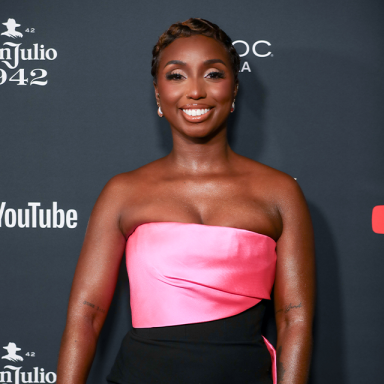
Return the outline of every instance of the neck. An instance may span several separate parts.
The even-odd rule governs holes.
[[[175,130],[172,130],[173,142],[173,149],[167,157],[172,163],[173,166],[184,172],[199,173],[213,173],[224,171],[228,166],[233,153],[227,141],[226,128],[224,128],[209,137],[197,138],[186,137]]]

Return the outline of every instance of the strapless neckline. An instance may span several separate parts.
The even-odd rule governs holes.
[[[191,223],[159,221],[144,223],[137,226],[127,241],[126,250],[126,260],[130,291],[130,302],[132,318],[132,326],[136,329],[149,329],[153,331],[162,327],[184,326],[215,321],[238,315],[255,306],[263,300],[270,300],[275,277],[276,265],[276,243],[270,236],[240,228]],[[275,350],[265,341],[267,348],[273,356],[273,375],[275,378]],[[218,378],[223,374],[220,369]],[[246,322],[240,321],[241,327]],[[175,343],[170,347],[175,349]],[[184,332],[186,328],[179,328]]]
[[[216,228],[222,228],[235,230],[240,231],[259,236],[262,236],[272,240],[276,245],[276,241],[271,237],[267,235],[260,233],[240,228],[233,227],[227,226],[222,226],[212,225],[197,223],[179,222],[169,221],[160,221],[158,222],[150,222],[139,224],[131,234],[132,235],[135,231],[138,228],[145,225],[158,224],[176,224],[187,225],[196,226]]]

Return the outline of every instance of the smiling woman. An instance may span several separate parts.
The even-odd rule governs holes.
[[[202,20],[189,20],[191,27],[175,39],[180,30],[173,25],[159,40],[153,51],[152,72],[158,104],[168,120],[170,121],[172,109],[168,108],[169,103],[178,109],[180,120],[179,124],[175,123],[175,128],[186,122],[197,123],[207,122],[209,126],[212,122],[217,127],[222,127],[231,108],[233,108],[238,86],[238,73],[240,60],[228,36],[217,27],[215,29],[212,24]],[[206,95],[211,94],[212,105],[207,104]],[[204,127],[199,125],[199,131],[204,135]],[[182,96],[187,96],[189,103],[179,104],[186,101]]]
[[[203,19],[191,19],[173,25],[162,34],[153,50],[152,73],[159,116],[168,119],[173,139],[173,149],[168,155],[136,170],[115,176],[105,186],[92,211],[71,292],[66,328],[63,336],[58,367],[58,384],[85,383],[95,351],[97,340],[111,302],[117,279],[120,261],[125,251],[130,285],[130,299],[133,326],[124,339],[114,365],[107,379],[109,383],[128,384],[158,383],[165,384],[246,384],[306,383],[310,359],[312,322],[314,302],[314,248],[311,221],[305,199],[296,181],[288,175],[232,152],[227,140],[227,119],[234,108],[238,87],[239,58],[229,38],[218,26]],[[276,311],[277,337],[277,360],[274,348],[260,333],[265,309],[265,301],[270,299],[273,286]]]

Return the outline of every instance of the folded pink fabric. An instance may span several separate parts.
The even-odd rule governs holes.
[[[126,254],[127,269],[130,283],[130,302],[132,313],[132,325],[136,328],[158,327],[205,322],[224,318],[238,314],[255,305],[263,299],[269,299],[275,278],[276,256],[276,243],[271,237],[254,232],[236,228],[189,223],[169,222],[151,222],[138,226],[127,241]],[[273,378],[276,383],[276,367],[275,352],[271,344],[265,340],[273,361]]]
[[[126,249],[127,267],[129,277],[133,328],[140,328],[167,326],[194,323],[215,320],[235,315],[257,304],[262,299],[269,299],[275,276],[276,255],[275,250],[276,243],[272,238],[258,233],[236,228],[172,222],[153,222],[139,225],[128,240]]]

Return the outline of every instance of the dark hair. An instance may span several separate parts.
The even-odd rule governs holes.
[[[236,85],[238,82],[238,74],[240,67],[240,58],[232,43],[232,41],[226,33],[215,24],[200,18],[191,18],[183,22],[179,22],[172,25],[160,36],[158,41],[152,51],[152,65],[151,72],[154,82],[157,83],[157,73],[161,51],[178,38],[183,37],[190,37],[196,35],[202,35],[213,38],[223,44],[229,54]]]

